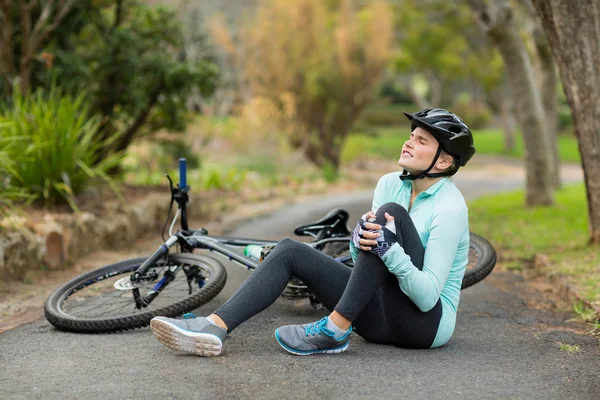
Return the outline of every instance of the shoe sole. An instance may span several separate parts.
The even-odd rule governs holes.
[[[290,353],[295,355],[304,356],[318,354],[335,354],[344,352],[348,349],[349,345],[348,341],[343,345],[339,347],[327,349],[315,350],[307,351],[297,350],[290,347],[284,344],[280,339],[278,330],[275,330],[275,336],[277,341],[281,346],[285,350]]]
[[[217,336],[210,334],[187,331],[169,323],[161,320],[151,320],[150,325],[151,329],[159,342],[170,349],[187,352],[206,357],[211,357],[220,355],[222,351],[222,342]]]

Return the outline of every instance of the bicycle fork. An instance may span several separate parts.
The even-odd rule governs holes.
[[[147,271],[168,253],[170,247],[171,247],[178,242],[178,237],[174,234],[163,244],[156,250],[154,254],[144,261],[136,271],[132,275],[130,278],[132,284],[140,283],[143,279],[153,280],[159,277],[155,272],[152,276],[147,276]],[[135,287],[132,291],[137,310],[149,305],[168,284],[175,279],[175,275],[181,267],[177,266],[174,270],[168,269],[161,280],[143,297],[140,294],[139,288]]]

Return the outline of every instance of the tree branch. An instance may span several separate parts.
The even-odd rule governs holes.
[[[156,103],[161,92],[164,86],[161,81],[155,89],[150,95],[150,100],[146,106],[135,119],[134,121],[125,132],[118,142],[115,151],[117,152],[121,151],[127,148],[134,138],[136,134],[140,127],[144,124],[148,117],[152,109]]]
[[[53,20],[49,25],[45,25],[51,11],[50,7],[53,5],[53,0],[46,3],[41,15],[34,28],[34,31],[31,36],[32,42],[31,48],[35,51],[40,44],[47,38],[50,33],[56,29],[71,9],[74,3],[74,0],[61,0],[57,7],[58,11]],[[47,14],[44,19],[44,12],[47,11]]]

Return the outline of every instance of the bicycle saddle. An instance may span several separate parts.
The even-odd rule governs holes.
[[[299,226],[295,228],[294,233],[299,236],[311,236],[315,237],[320,233],[325,230],[325,234],[327,237],[336,236],[349,236],[352,232],[348,229],[347,224],[349,217],[349,213],[343,209],[334,209],[318,221],[308,224]]]

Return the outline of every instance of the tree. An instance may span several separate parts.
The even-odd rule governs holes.
[[[84,90],[91,105],[90,114],[99,114],[102,120],[97,142],[104,142],[108,137],[115,138],[110,147],[102,148],[98,163],[114,152],[125,150],[134,139],[145,133],[160,129],[183,130],[186,123],[186,101],[192,93],[207,95],[212,91],[217,77],[216,65],[201,59],[184,59],[184,38],[176,12],[160,6],[150,7],[136,0],[44,0],[18,1],[0,0],[0,78],[0,85],[8,95],[14,81],[19,83],[21,90],[49,89],[49,82],[54,82],[62,89],[75,96]]]
[[[552,174],[554,170],[552,160],[552,153],[544,122],[545,117],[542,100],[538,89],[529,55],[519,35],[519,31],[515,23],[513,11],[508,1],[467,0],[482,28],[499,51],[503,59],[525,145],[526,187],[526,202],[528,206],[550,205],[554,204]]]
[[[600,244],[600,106],[600,63],[600,30],[597,25],[600,18],[600,3],[596,0],[580,0],[576,6],[559,0],[532,0],[537,13],[541,20],[559,70],[566,96],[574,118],[575,133],[578,140],[584,174],[587,196],[589,219],[590,243]]]
[[[464,4],[439,0],[395,0],[397,27],[396,34],[398,42],[394,55],[394,67],[399,74],[405,88],[412,98],[414,103],[421,108],[442,106],[444,93],[455,93],[458,85],[468,82],[469,87],[491,87],[499,85],[502,69],[501,62],[496,52],[478,38],[480,34],[477,27],[473,27],[471,11]],[[429,95],[423,95],[417,88],[422,80],[427,84]]]
[[[16,1],[10,0],[0,0],[0,74],[5,80],[4,88],[6,93],[9,93],[17,73],[14,49],[18,42],[20,49],[18,76],[20,92],[24,94],[30,92],[32,68],[33,61],[38,52],[48,39],[52,32],[56,30],[74,5],[75,0],[20,0]],[[15,14],[19,18],[20,23],[17,29],[13,23]],[[34,14],[38,14],[36,19],[33,18]],[[18,41],[16,36],[18,30]]]
[[[552,152],[554,170],[552,175],[553,185],[556,189],[561,186],[560,171],[560,162],[558,140],[558,132],[559,82],[555,63],[548,43],[545,36],[541,22],[535,13],[531,0],[519,0],[523,6],[528,22],[528,30],[533,40],[539,68],[539,85],[542,96],[543,107],[545,116],[544,121],[548,138]]]
[[[320,0],[268,0],[263,3],[251,25],[239,37],[245,44],[246,52],[244,71],[253,95],[269,103],[276,111],[275,116],[281,131],[288,133],[289,143],[296,149],[300,149],[312,163],[321,168],[332,168],[335,172],[339,168],[341,145],[355,121],[374,95],[374,90],[386,66],[389,57],[393,29],[390,9],[382,3],[376,2],[355,10],[348,0],[327,4]],[[222,37],[220,42],[226,46],[233,40]]]

